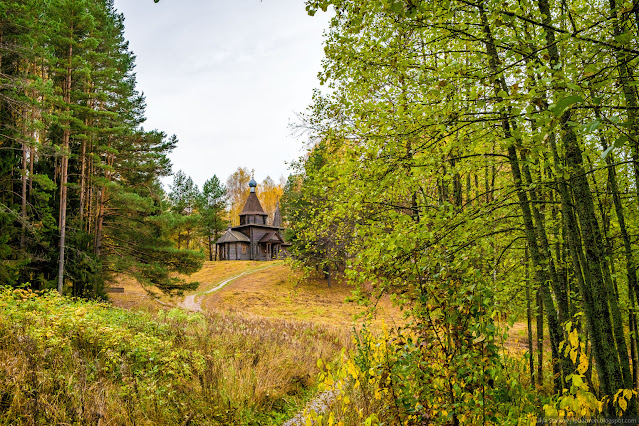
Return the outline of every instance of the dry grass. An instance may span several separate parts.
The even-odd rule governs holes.
[[[162,310],[156,316],[117,309],[103,304],[63,298],[53,293],[40,295],[19,291],[0,290],[0,377],[0,425],[65,424],[110,424],[273,425],[280,424],[303,406],[305,397],[311,392],[318,372],[316,358],[334,359],[342,347],[349,345],[350,336],[339,328],[310,323],[241,315],[236,313],[191,314],[180,309]]]
[[[352,295],[353,287],[346,285],[343,281],[334,282],[331,288],[327,287],[326,281],[321,279],[311,279],[299,280],[299,275],[283,263],[234,280],[222,289],[205,297],[201,305],[205,311],[240,312],[265,317],[308,322],[344,328],[349,328],[354,324],[353,317],[364,312],[365,308],[354,303],[344,301]],[[402,316],[398,308],[394,307],[388,298],[382,298],[378,304],[378,308],[374,322],[378,324],[384,321],[388,326],[400,325]]]
[[[365,308],[353,302],[345,302],[352,294],[353,287],[349,286],[342,280],[333,280],[332,287],[328,288],[325,280],[317,278],[300,279],[300,274],[281,262],[224,261],[220,262],[206,262],[201,270],[188,278],[201,283],[196,291],[186,294],[200,294],[214,287],[220,282],[245,272],[254,272],[238,278],[216,292],[205,295],[202,300],[202,307],[205,312],[233,312],[263,317],[307,322],[350,329],[354,324],[353,318],[365,312]],[[174,307],[183,298],[162,296],[156,288],[144,289],[134,278],[120,276],[113,286],[124,287],[124,293],[113,293],[108,295],[115,306],[130,309],[139,309],[154,313],[164,306],[156,300]],[[391,327],[403,323],[402,314],[387,297],[383,297],[378,303],[373,324],[379,325],[383,322]],[[362,324],[360,318],[355,324]],[[150,297],[148,291],[155,295]]]
[[[201,270],[188,277],[182,277],[191,281],[198,281],[200,285],[197,290],[186,294],[200,293],[208,290],[213,287],[218,283],[229,278],[236,276],[241,273],[261,268],[268,265],[267,263],[254,261],[211,261],[205,262]]]
[[[331,289],[323,279],[303,278],[283,262],[236,262],[206,262],[202,270],[188,278],[200,282],[199,288],[190,294],[202,294],[229,278],[248,273],[235,279],[219,290],[201,296],[201,305],[207,319],[206,329],[194,334],[199,342],[194,346],[204,354],[208,354],[204,383],[215,383],[217,393],[223,394],[236,407],[245,407],[253,412],[270,412],[269,416],[257,424],[275,424],[273,415],[285,412],[283,405],[303,404],[302,394],[315,386],[318,359],[335,360],[341,348],[351,346],[351,330],[361,325],[366,308],[345,300],[352,297],[353,287],[346,285],[343,280],[334,280]],[[117,285],[125,287],[125,294],[111,294],[112,301],[117,306],[154,312],[163,307],[133,280],[121,278]],[[372,325],[374,329],[383,322],[391,328],[403,323],[401,312],[387,297],[378,302]],[[164,297],[158,298],[165,304],[176,305],[182,299]],[[243,416],[235,410],[233,415]]]
[[[217,354],[223,352],[226,356],[207,357],[207,370],[224,378],[222,392],[231,400],[247,406],[254,406],[277,410],[287,397],[297,395],[304,389],[313,384],[318,371],[317,366],[317,358],[334,358],[341,348],[350,345],[350,336],[341,330],[332,327],[296,321],[288,321],[225,313],[207,314],[207,325],[206,332],[201,334],[197,346],[205,353]]]
[[[155,286],[144,287],[133,277],[121,275],[109,286],[124,288],[124,293],[110,293],[109,298],[114,306],[126,309],[133,309],[156,313],[159,309],[176,306],[183,296],[169,296],[164,294]],[[255,270],[265,266],[263,262],[247,261],[240,261],[226,262],[205,262],[201,270],[189,276],[180,276],[188,281],[195,281],[201,283],[195,291],[185,292],[185,294],[197,294],[207,291],[226,279],[236,276],[244,272]]]
[[[114,306],[125,309],[139,310],[151,313],[155,313],[164,306],[158,303],[151,294],[158,293],[160,289],[154,288],[148,289],[151,293],[145,290],[143,286],[134,278],[129,276],[121,275],[107,287],[122,287],[125,293],[109,293],[108,295],[110,300]]]

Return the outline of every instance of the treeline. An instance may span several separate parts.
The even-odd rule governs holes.
[[[560,414],[576,413],[594,398],[604,403],[589,412],[611,415],[636,411],[630,400],[639,379],[636,314],[639,211],[639,127],[637,81],[639,10],[636,3],[613,0],[607,2],[563,1],[450,1],[446,2],[315,0],[306,2],[311,15],[332,5],[336,12],[325,40],[325,58],[321,81],[331,89],[327,94],[317,93],[303,124],[316,143],[288,183],[285,199],[297,256],[306,266],[347,265],[350,279],[364,288],[372,283],[375,295],[389,293],[411,312],[410,326],[397,332],[386,360],[372,366],[380,372],[386,420],[398,424],[417,424],[428,419],[459,424],[461,418],[485,421],[503,407],[501,421],[510,421],[509,407],[525,405],[526,397],[497,408],[511,397],[494,389],[511,387],[508,377],[518,377],[500,353],[493,317],[527,318],[530,344],[527,353],[528,383],[542,386],[551,382],[555,394],[578,402],[558,405]],[[547,413],[559,414],[551,403]],[[543,348],[544,338],[549,338],[550,348]]]
[[[115,11],[112,0],[58,0],[48,1],[0,1],[0,260],[0,282],[15,285],[29,282],[33,288],[57,287],[58,291],[79,296],[94,296],[102,291],[104,280],[116,272],[128,271],[145,283],[152,283],[167,291],[179,289],[185,284],[168,275],[173,271],[187,273],[198,269],[202,261],[197,253],[176,249],[171,239],[169,206],[158,178],[171,175],[171,164],[167,156],[179,142],[160,131],[146,131],[141,126],[145,119],[145,99],[136,89],[133,55],[123,35],[123,16]]]

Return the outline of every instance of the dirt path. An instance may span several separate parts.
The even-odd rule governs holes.
[[[196,312],[203,312],[201,305],[202,301],[201,298],[207,294],[212,293],[219,290],[231,282],[239,278],[274,266],[275,265],[270,265],[264,267],[248,271],[242,273],[227,279],[218,284],[217,286],[206,291],[198,293],[191,295],[185,296],[184,300],[178,303],[178,307],[191,311]]]
[[[297,414],[296,416],[282,424],[282,426],[304,426],[308,423],[305,422],[305,414],[309,414],[313,412],[317,415],[323,414],[328,411],[331,405],[335,400],[337,396],[337,390],[333,388],[320,393],[306,405],[305,409]]]

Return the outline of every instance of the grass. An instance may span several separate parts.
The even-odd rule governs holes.
[[[209,320],[216,322],[217,332],[210,338],[211,346],[203,346],[204,353],[214,353],[221,350],[234,356],[214,368],[233,385],[223,389],[236,406],[251,411],[242,417],[259,418],[258,424],[278,424],[274,419],[284,420],[289,417],[313,396],[316,385],[317,359],[334,360],[342,347],[350,347],[352,328],[361,326],[366,308],[345,300],[352,296],[352,288],[340,280],[334,280],[330,289],[324,279],[303,279],[284,262],[205,262],[204,267],[188,279],[200,282],[199,288],[190,294],[199,294],[202,308]],[[155,300],[133,280],[121,278],[118,285],[125,287],[125,294],[111,294],[113,304],[131,309],[139,309],[156,313],[178,303],[180,298],[159,297]],[[379,301],[373,326],[384,323],[391,327],[402,322],[401,312],[386,297]],[[213,293],[203,294],[228,278],[235,277],[246,272],[250,273],[237,278]],[[256,401],[257,407],[250,408],[252,401]],[[246,340],[250,335],[254,340]]]
[[[108,296],[115,306],[127,309],[143,310],[148,312],[157,313],[159,309],[176,306],[183,296],[170,296],[163,294],[157,287],[144,287],[136,280],[129,276],[121,275],[112,283],[112,287],[120,287],[124,288],[124,293],[113,293]],[[264,262],[248,261],[236,261],[234,262],[205,262],[201,270],[189,276],[181,276],[189,281],[195,281],[200,283],[199,287],[194,291],[185,292],[184,295],[201,294],[213,288],[220,282],[246,272],[250,272],[265,267]]]
[[[352,319],[365,312],[364,307],[346,301],[353,289],[336,279],[330,289],[323,279],[302,279],[284,263],[232,262],[207,262],[202,270],[190,278],[202,284],[193,294],[201,294],[204,315],[170,307],[181,299],[155,296],[130,278],[122,277],[112,285],[124,287],[125,292],[112,294],[113,305],[62,298],[53,293],[36,294],[21,290],[0,290],[0,403],[0,425],[65,424],[191,424],[278,425],[295,415],[317,391],[318,359],[339,364],[338,355],[344,347],[352,349],[351,330],[363,321]],[[373,331],[383,322],[390,328],[403,323],[401,312],[384,298],[377,303],[378,311],[369,329]],[[522,352],[527,338],[521,323],[511,329],[507,345],[509,352]],[[216,292],[203,294],[230,277],[238,277]],[[361,407],[376,405],[370,400]]]
[[[37,294],[25,291],[5,289],[0,292],[0,398],[0,424],[14,425],[49,424],[217,424],[280,424],[298,410],[313,391],[313,382],[317,372],[317,356],[334,357],[348,341],[348,336],[331,327],[316,324],[218,312],[209,315],[191,314],[179,309],[161,310],[155,315],[115,308],[107,304],[67,299],[52,293]]]
[[[124,288],[124,293],[110,293],[112,303],[100,303],[63,298],[53,293],[38,294],[22,290],[0,289],[0,393],[0,425],[73,424],[190,424],[279,425],[296,414],[317,391],[318,359],[336,360],[342,349],[352,347],[351,330],[356,323],[352,318],[365,312],[365,308],[345,301],[352,289],[338,280],[328,289],[325,280],[303,280],[282,262],[206,262],[203,269],[188,279],[201,282],[199,288],[190,294],[200,294],[204,313],[190,313],[174,307],[183,298],[163,296],[156,288],[144,288],[134,279],[122,276],[110,285]],[[392,307],[389,300],[380,300],[381,314],[375,320],[391,325],[401,318],[400,312]],[[231,277],[238,277],[216,292],[204,294]]]
[[[220,282],[245,272],[250,273],[234,280],[218,291],[201,296],[202,307],[205,312],[221,312],[245,314],[261,317],[306,322],[331,326],[350,331],[354,325],[361,325],[366,308],[355,303],[345,301],[352,296],[353,287],[345,284],[344,280],[334,280],[330,289],[325,280],[318,278],[301,278],[301,274],[292,270],[288,265],[282,262],[222,261],[224,262],[206,262],[201,270],[188,278],[201,283],[196,291],[185,293],[200,295],[217,286]],[[145,290],[132,278],[120,277],[114,286],[124,287],[124,294],[112,293],[110,298],[115,306],[131,309],[138,309],[153,312],[177,305],[181,297],[160,296],[155,288]],[[384,323],[390,327],[403,323],[402,314],[386,296],[378,302],[373,323],[376,327]],[[147,293],[153,292],[153,297]],[[353,319],[360,316],[358,320]]]
[[[326,325],[350,330],[354,324],[361,324],[362,320],[354,321],[354,317],[365,313],[365,308],[347,300],[352,294],[353,287],[346,285],[342,280],[334,280],[331,288],[327,287],[326,281],[322,279],[308,279],[300,280],[300,275],[292,270],[285,263],[239,278],[220,290],[205,297],[202,303],[203,310],[211,312],[217,311],[246,313],[263,317],[278,318],[295,321],[303,321]],[[386,297],[379,301],[374,323],[378,324],[384,322],[390,327],[402,322],[401,312]]]

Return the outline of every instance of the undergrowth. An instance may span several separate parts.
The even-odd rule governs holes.
[[[52,292],[37,294],[28,290],[0,289],[0,386],[0,424],[12,425],[51,424],[223,424],[227,425],[280,424],[301,407],[315,385],[317,358],[331,359],[347,343],[348,337],[336,329],[297,322],[246,317],[235,314],[188,314],[180,310],[160,312],[157,316],[114,308],[108,304],[61,297]]]

